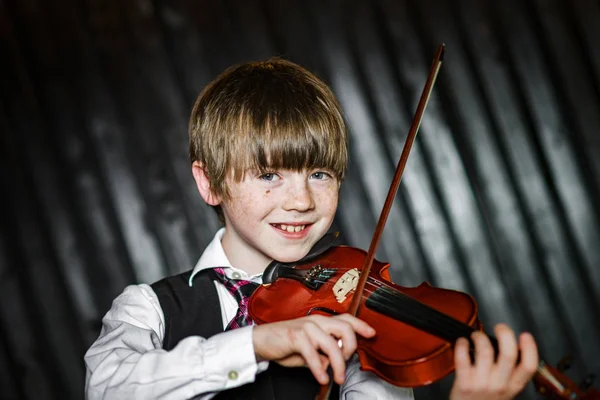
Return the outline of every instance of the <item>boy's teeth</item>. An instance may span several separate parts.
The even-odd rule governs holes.
[[[289,226],[284,224],[280,224],[280,229],[287,231],[291,233],[295,232],[299,232],[303,230],[305,227],[305,225],[297,226]]]

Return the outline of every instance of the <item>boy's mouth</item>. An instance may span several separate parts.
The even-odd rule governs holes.
[[[306,224],[300,225],[277,224],[271,224],[275,227],[279,229],[290,233],[294,233],[303,231],[306,227],[307,226]]]

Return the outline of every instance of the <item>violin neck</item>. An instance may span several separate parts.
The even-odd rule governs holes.
[[[471,335],[479,326],[475,328],[441,312],[393,288],[382,285],[373,291],[365,303],[365,306],[371,309],[389,317],[406,323],[454,345],[457,339],[463,337],[469,340],[471,358],[474,359],[474,344],[471,339]],[[498,343],[495,337],[488,335],[496,355],[499,351]]]
[[[475,330],[474,328],[447,315],[393,288],[382,286],[374,290],[366,300],[365,306],[371,309],[389,317],[408,324],[453,344],[459,338],[464,337],[468,339]]]

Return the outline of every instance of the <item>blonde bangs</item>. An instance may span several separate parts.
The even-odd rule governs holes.
[[[296,107],[290,107],[277,113],[271,112],[264,115],[253,115],[249,112],[243,112],[240,117],[238,129],[246,134],[237,135],[228,152],[231,156],[229,165],[233,173],[233,178],[237,181],[243,180],[245,171],[255,171],[266,172],[272,170],[284,169],[296,171],[318,169],[330,170],[339,181],[343,178],[347,161],[347,150],[346,135],[338,133],[346,131],[340,114],[338,118],[331,118],[331,112],[318,109],[302,110]]]

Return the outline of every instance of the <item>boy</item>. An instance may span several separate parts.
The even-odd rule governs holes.
[[[377,333],[361,320],[347,314],[330,317],[316,315],[277,323],[247,326],[246,299],[238,296],[243,289],[261,281],[262,272],[271,261],[292,262],[305,257],[314,245],[329,229],[337,209],[339,188],[347,163],[347,133],[340,108],[330,89],[312,74],[291,62],[276,59],[265,62],[244,64],[230,68],[205,88],[195,104],[190,121],[190,154],[193,175],[200,194],[206,203],[214,207],[225,225],[207,247],[193,270],[155,283],[129,286],[115,301],[104,319],[100,336],[86,354],[86,398],[130,399],[247,398],[313,399],[320,385],[328,382],[327,367],[331,366],[335,382],[340,385],[339,397],[345,399],[413,399],[411,390],[393,386],[371,374],[360,370],[355,356],[356,336],[373,337]],[[501,325],[494,330],[501,346],[497,361],[485,334],[473,334],[477,353],[474,365],[470,362],[466,340],[458,340],[455,351],[456,378],[450,397],[457,399],[509,399],[523,389],[537,367],[537,349],[530,335],[522,335],[519,345],[508,327]],[[515,367],[519,346],[522,360]]]

